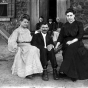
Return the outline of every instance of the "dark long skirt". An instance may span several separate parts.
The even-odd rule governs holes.
[[[59,71],[62,72],[64,72],[67,76],[71,78],[82,79],[88,79],[88,50],[83,46],[85,45],[81,44],[83,42],[79,43],[81,42],[76,42],[70,45],[69,46],[65,44],[64,46],[63,44],[63,62],[62,63]]]

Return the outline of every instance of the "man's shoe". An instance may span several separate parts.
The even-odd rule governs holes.
[[[54,80],[58,80],[59,79],[56,68],[54,69],[53,70],[53,76]]]
[[[48,81],[49,79],[48,74],[46,69],[43,70],[42,78],[44,81]]]

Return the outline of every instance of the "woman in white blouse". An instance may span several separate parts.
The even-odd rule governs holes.
[[[12,70],[12,74],[17,75],[20,77],[26,78],[24,77],[31,78],[32,78],[32,74],[41,73],[42,73],[43,69],[40,61],[40,52],[38,48],[34,46],[33,47],[30,43],[32,39],[32,37],[28,28],[28,26],[29,20],[30,20],[28,15],[26,14],[25,14],[21,16],[20,21],[20,26],[16,29],[15,29],[11,35],[8,40],[8,47],[9,51],[13,52],[17,52],[16,53],[13,64],[11,70]]]

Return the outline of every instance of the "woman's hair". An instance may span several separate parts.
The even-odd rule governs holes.
[[[27,14],[23,14],[21,15],[19,20],[22,21],[25,19],[28,19],[26,20],[30,21],[30,16]]]
[[[66,14],[70,12],[74,13],[72,14],[76,14],[76,13],[72,8],[68,8],[65,13]]]

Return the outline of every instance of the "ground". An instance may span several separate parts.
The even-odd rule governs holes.
[[[0,88],[88,88],[88,80],[78,80],[75,82],[73,82],[69,79],[61,79],[61,78],[58,80],[54,80],[52,76],[52,69],[49,63],[48,71],[49,77],[49,81],[44,81],[41,79],[41,75],[36,75],[32,80],[28,79],[21,78],[17,76],[12,75],[11,72],[11,67],[13,63],[14,58],[14,54],[10,53],[7,48],[7,43],[1,39],[0,40]],[[58,64],[59,64],[58,69],[59,70],[60,65],[62,61],[62,59],[61,52],[56,55]],[[83,42],[84,42],[87,47],[88,44],[88,40],[84,40]]]

